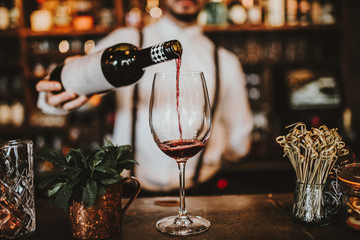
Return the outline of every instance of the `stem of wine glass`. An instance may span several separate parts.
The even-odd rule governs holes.
[[[187,215],[187,212],[185,204],[185,170],[186,162],[184,161],[178,161],[179,175],[179,192],[180,198],[179,217],[178,221],[189,221],[189,219]]]

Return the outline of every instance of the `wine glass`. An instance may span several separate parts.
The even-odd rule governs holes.
[[[203,73],[198,71],[184,72],[163,72],[155,73],[152,88],[149,111],[149,121],[152,134],[155,142],[160,149],[168,156],[176,160],[179,169],[180,203],[178,215],[167,217],[156,222],[156,228],[161,232],[173,235],[187,235],[200,233],[206,231],[210,226],[210,222],[199,216],[188,216],[185,205],[185,167],[187,160],[195,155],[203,149],[209,137],[211,128],[211,119],[209,98]]]

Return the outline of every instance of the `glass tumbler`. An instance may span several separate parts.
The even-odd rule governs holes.
[[[33,159],[33,143],[29,140],[11,140],[6,142],[0,143],[0,237],[11,239],[26,237],[34,232],[36,227],[35,212],[34,184]]]
[[[345,225],[351,229],[358,231],[360,231],[360,163],[355,163],[351,164],[348,164],[342,167],[339,173],[338,178],[340,181],[340,185],[343,193],[342,200],[342,206],[343,204],[342,213],[342,218]]]
[[[293,217],[297,220],[303,223],[316,225],[319,226],[326,226],[330,224],[333,217],[339,210],[341,206],[341,201],[332,193],[329,184],[308,184],[304,183],[296,182],[296,186],[294,198],[293,213]]]

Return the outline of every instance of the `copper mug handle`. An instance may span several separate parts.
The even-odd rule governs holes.
[[[125,177],[121,182],[121,188],[123,192],[123,187],[125,183],[126,182],[130,181],[134,181],[136,182],[137,190],[130,198],[125,205],[122,210],[122,215],[127,213],[125,213],[125,212],[132,203],[136,197],[137,197],[141,190],[141,185],[140,183],[135,177],[131,176],[129,177]]]

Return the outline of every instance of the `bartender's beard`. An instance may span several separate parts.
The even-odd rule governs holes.
[[[197,17],[199,12],[192,14],[180,14],[176,13],[172,10],[170,8],[169,12],[170,10],[171,15],[175,17],[177,19],[181,21],[189,23],[193,22],[197,20]]]

